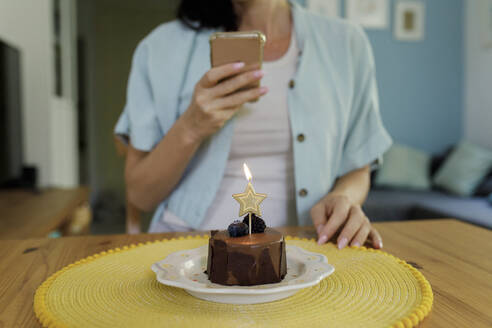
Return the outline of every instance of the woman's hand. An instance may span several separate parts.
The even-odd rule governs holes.
[[[199,141],[200,141],[211,135],[221,128],[235,113],[244,103],[254,100],[265,94],[269,90],[265,87],[261,87],[238,91],[238,90],[255,82],[260,80],[263,76],[262,70],[255,70],[238,74],[244,66],[244,63],[233,63],[213,68],[208,71],[195,86],[193,97],[190,105],[182,117],[188,127],[189,132]]]
[[[267,92],[267,88],[255,88],[243,91],[237,91],[241,88],[260,80],[263,75],[262,71],[252,71],[240,73],[245,64],[237,63],[213,68],[206,73],[196,85],[191,103],[186,111],[171,128],[151,152],[143,152],[130,145],[126,158],[126,173],[125,173],[128,197],[132,204],[145,211],[151,210],[171,194],[181,178],[188,164],[204,139],[219,129],[236,111],[245,102],[256,99]]]
[[[383,248],[381,237],[376,229],[372,227],[370,222],[362,210],[360,205],[353,203],[346,195],[330,193],[310,209],[313,222],[318,234],[318,244],[324,244],[334,236],[340,230],[337,241],[338,248],[341,249],[348,245],[357,246],[363,245],[368,238],[371,239],[373,248]]]

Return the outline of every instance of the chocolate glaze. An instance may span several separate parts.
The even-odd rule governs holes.
[[[264,233],[258,233],[241,237],[230,237],[226,230],[221,231],[213,230],[209,242],[207,273],[212,282],[225,285],[256,285],[280,282],[285,277],[287,269],[286,264],[285,242],[282,234],[275,230],[270,228],[266,228]]]

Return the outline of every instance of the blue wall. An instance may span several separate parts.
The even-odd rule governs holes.
[[[381,111],[385,125],[396,142],[402,143],[435,153],[458,141],[463,136],[463,89],[464,69],[463,48],[464,0],[421,0],[426,4],[425,40],[421,42],[403,42],[395,40],[393,34],[395,0],[390,0],[390,27],[384,30],[366,30],[374,49],[380,94]],[[341,14],[345,14],[344,1],[340,0]],[[306,2],[299,0],[300,4]]]

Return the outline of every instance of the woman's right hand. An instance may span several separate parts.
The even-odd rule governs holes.
[[[181,118],[187,126],[190,133],[197,141],[201,141],[214,133],[222,127],[236,112],[244,103],[254,100],[265,94],[269,90],[265,87],[252,88],[247,90],[236,91],[259,80],[263,77],[263,72],[260,70],[249,71],[238,74],[244,66],[244,63],[234,63],[220,66],[210,69],[200,80],[195,86],[193,97],[190,105]]]

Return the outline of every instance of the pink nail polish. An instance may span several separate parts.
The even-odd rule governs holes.
[[[244,67],[246,65],[242,62],[237,62],[239,63],[235,63],[233,66],[234,69],[239,69]]]
[[[253,73],[254,76],[258,78],[263,76],[264,74],[264,72],[260,70],[256,71]]]
[[[267,93],[268,92],[268,88],[264,86],[262,87],[260,87],[260,93],[263,94]]]
[[[318,241],[318,245],[321,245],[327,242],[328,239],[326,235],[324,235],[320,237]]]
[[[338,246],[339,247],[337,248],[342,249],[347,246],[348,240],[348,239],[344,237],[339,241]]]
[[[352,246],[359,247],[361,246],[359,242],[354,242],[352,245]]]
[[[317,231],[317,233],[319,236],[323,228],[323,225],[319,225],[316,229]]]

